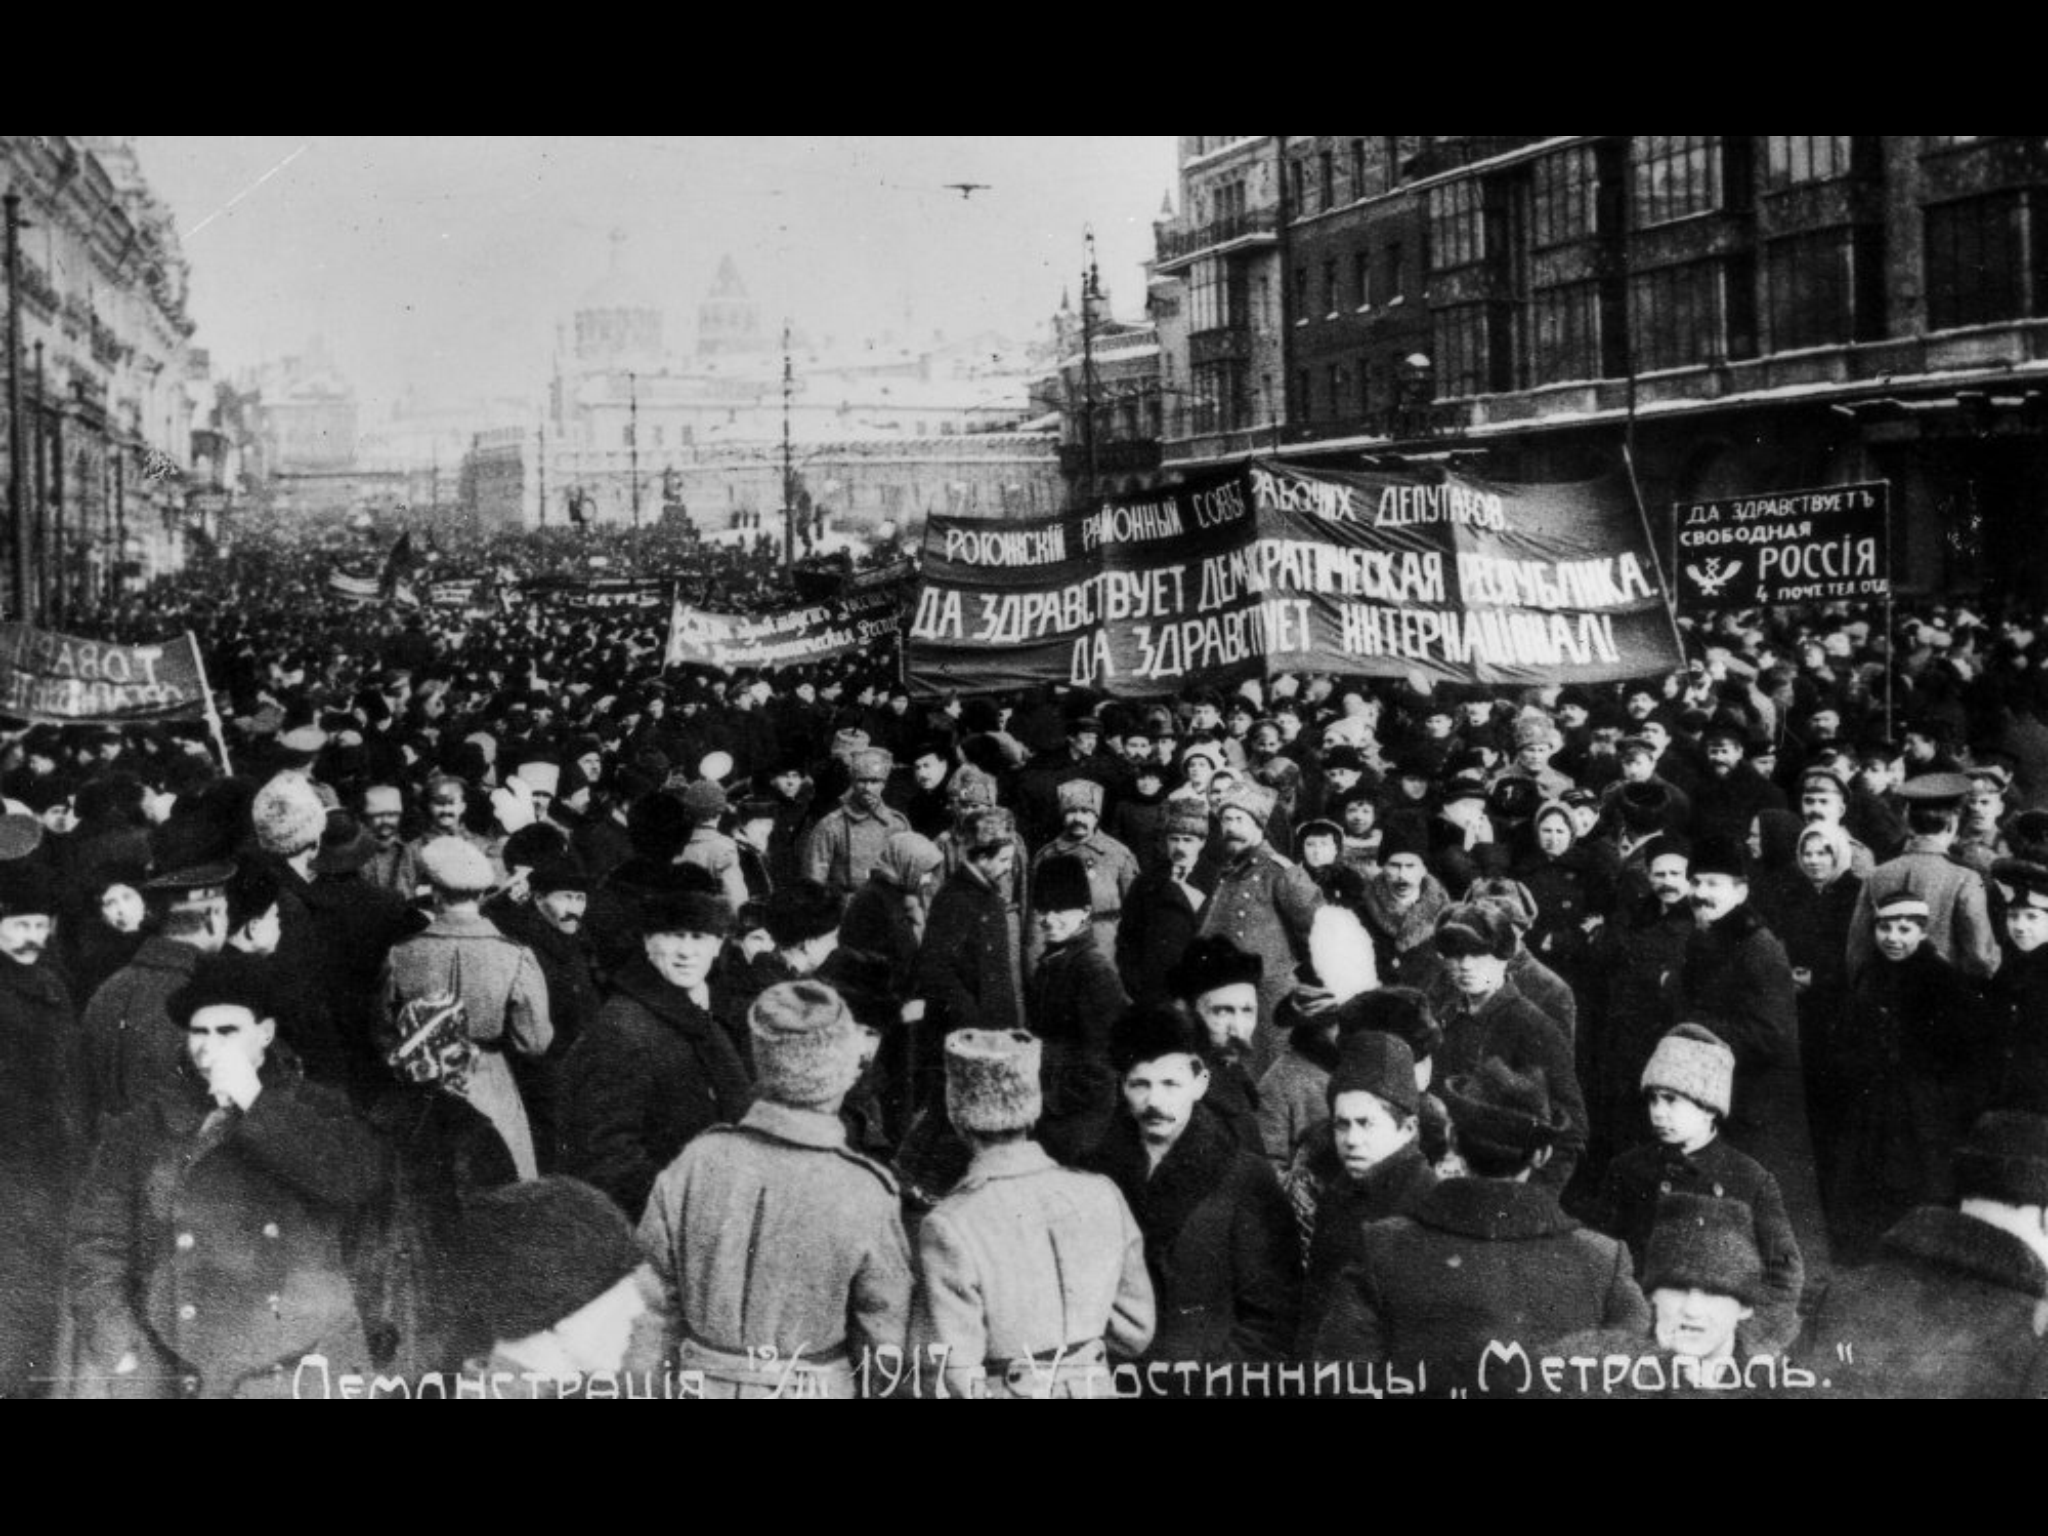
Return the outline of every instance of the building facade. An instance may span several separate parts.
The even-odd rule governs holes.
[[[35,615],[54,623],[124,586],[181,568],[186,556],[193,435],[212,399],[203,353],[193,352],[187,302],[189,271],[171,212],[149,188],[129,139],[118,136],[23,136],[0,136],[0,187],[19,198],[23,480]],[[6,460],[8,437],[0,434],[0,464]]]
[[[1504,479],[1570,479],[1615,469],[1628,443],[1653,527],[1665,530],[1675,502],[1882,478],[1894,485],[1895,575],[1908,590],[1994,589],[2048,598],[2048,531],[2038,509],[2048,490],[2048,140],[2041,136],[1278,136],[1269,142],[1284,205],[1270,248],[1286,274],[1287,322],[1281,333],[1286,420],[1266,445],[1223,434],[1169,433],[1166,465],[1182,472],[1261,450],[1332,464],[1376,453],[1471,453],[1479,471]],[[1187,236],[1165,230],[1154,280],[1191,271]],[[1198,138],[1183,141],[1183,197],[1212,175]],[[1167,373],[1214,354],[1193,329]]]

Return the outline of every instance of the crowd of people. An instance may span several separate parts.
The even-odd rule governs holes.
[[[913,699],[889,655],[746,676],[664,667],[665,610],[496,599],[469,611],[346,606],[322,594],[333,549],[261,540],[73,625],[115,639],[198,636],[222,721],[0,729],[0,1395],[268,1396],[342,1379],[491,1381],[494,1395],[569,1395],[640,1378],[697,1396],[1402,1394],[2041,1396],[2048,1379],[2048,636],[2034,615],[1929,603],[1727,614],[1688,627],[1685,670],[1620,684],[1479,687],[1294,674],[1133,703],[1055,685],[1009,697]],[[660,538],[557,530],[454,550],[454,562],[506,574],[657,574],[684,556]],[[766,548],[688,570],[728,606],[772,607],[796,593]]]

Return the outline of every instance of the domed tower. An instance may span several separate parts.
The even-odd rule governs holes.
[[[624,264],[625,232],[617,229],[612,234],[611,266],[606,276],[580,299],[573,318],[573,359],[579,371],[657,365],[663,355],[663,316],[652,296],[626,274]]]
[[[761,351],[768,345],[761,326],[758,306],[750,298],[731,257],[727,255],[722,259],[712,291],[698,307],[698,353],[706,356]]]

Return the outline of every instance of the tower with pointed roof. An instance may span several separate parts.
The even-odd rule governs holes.
[[[698,306],[697,352],[704,357],[761,351],[769,345],[769,338],[763,333],[758,305],[751,299],[730,254],[722,258],[711,293]]]

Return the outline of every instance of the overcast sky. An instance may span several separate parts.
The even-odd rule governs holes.
[[[368,405],[378,409],[411,383],[431,396],[540,392],[556,326],[609,267],[612,230],[626,231],[626,267],[667,310],[674,339],[730,252],[771,329],[786,315],[817,339],[993,329],[1024,339],[1043,325],[1083,265],[1083,228],[1092,224],[1115,310],[1142,314],[1142,272],[1161,198],[1175,183],[1175,137],[1155,136],[542,137],[140,136],[142,169],[175,212],[192,266],[196,343],[212,350],[218,377],[324,338]],[[966,200],[947,182],[988,183]]]

